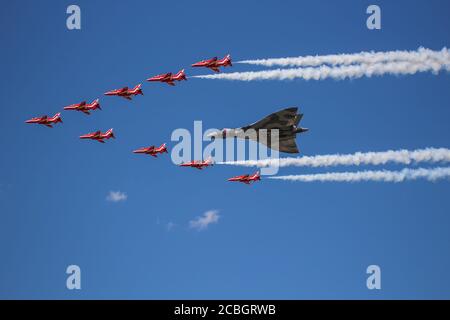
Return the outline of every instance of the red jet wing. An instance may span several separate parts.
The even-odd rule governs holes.
[[[70,105],[63,108],[65,110],[79,110],[86,106],[86,101],[85,101],[75,104]]]
[[[27,123],[36,123],[45,122],[47,120],[48,116],[44,115],[46,116],[36,117],[34,117],[30,119],[25,121]]]
[[[147,79],[147,81],[154,82],[165,82],[170,80],[172,75],[172,73],[164,73],[166,74],[162,74],[151,77]]]
[[[216,57],[209,59],[200,61],[195,63],[190,66],[194,67],[209,67],[215,65],[216,60],[217,62],[217,57]]]
[[[151,147],[144,147],[133,151],[133,153],[140,154],[148,154],[153,155],[155,147],[153,146],[149,146]]]
[[[173,86],[175,85],[174,80],[178,80],[179,79],[174,79],[172,73],[165,73],[167,74],[163,74],[157,75],[147,79],[147,81],[152,82],[163,82],[168,84],[169,85]]]
[[[120,95],[126,93],[128,91],[128,87],[123,87],[123,88],[111,90],[112,91],[107,91],[107,92],[103,94],[105,95]]]

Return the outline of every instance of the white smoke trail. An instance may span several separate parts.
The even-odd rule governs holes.
[[[445,47],[439,51],[435,51],[421,47],[417,50],[413,51],[399,51],[401,50],[382,52],[363,52],[351,54],[340,54],[308,56],[281,58],[247,60],[239,61],[238,63],[266,66],[267,67],[277,66],[286,67],[294,67],[317,66],[328,64],[333,66],[340,65],[363,64],[373,64],[387,62],[402,62],[424,63],[428,61],[434,61],[441,62],[449,61],[450,51]]]
[[[386,75],[384,74],[399,75],[411,75],[420,72],[432,72],[435,74],[443,70],[450,71],[450,59],[444,62],[436,61],[428,61],[419,63],[405,62],[391,62],[385,63],[365,64],[342,66],[332,67],[323,65],[319,67],[315,67],[283,69],[268,70],[262,71],[240,72],[226,73],[206,75],[193,76],[194,78],[211,79],[238,80],[241,81],[267,80],[290,80],[298,78],[306,80],[323,80],[329,78],[339,80],[360,78],[364,76],[368,77]]]
[[[222,164],[251,167],[255,166],[260,167],[286,167],[290,166],[309,167],[319,167],[345,165],[383,165],[389,162],[404,164],[419,163],[428,162],[432,163],[443,162],[450,162],[450,149],[444,148],[424,148],[426,149],[408,150],[392,150],[380,152],[357,152],[353,154],[337,154],[310,156],[304,156],[296,158],[288,158],[238,161],[226,162],[218,162],[218,164]]]
[[[393,182],[402,182],[408,180],[424,179],[428,181],[435,181],[441,179],[450,178],[450,167],[437,167],[439,168],[427,169],[422,168],[416,169],[404,169],[400,171],[388,171],[384,170],[380,171],[370,171],[348,172],[335,172],[316,174],[295,175],[281,176],[268,177],[268,179],[273,179],[289,181],[312,182],[319,181],[324,182],[328,181],[335,182],[349,182],[370,181]]]

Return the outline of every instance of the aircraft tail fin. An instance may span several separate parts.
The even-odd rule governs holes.
[[[231,66],[232,66],[232,61],[231,56],[232,55],[228,54],[227,53],[226,58],[228,62],[228,65]]]
[[[185,73],[185,69],[183,69],[179,71],[175,76],[175,78],[177,78],[179,80],[187,80]]]
[[[113,128],[109,129],[106,133],[106,135],[109,135],[110,137],[115,139],[115,134],[114,136]]]
[[[298,126],[298,125],[302,119],[304,114],[300,114],[302,113],[298,114],[297,114],[294,119],[294,125],[297,126]]]
[[[160,147],[160,148],[162,151],[160,152],[163,152],[168,153],[167,146],[166,148],[166,143],[163,143]]]
[[[304,114],[300,113],[301,114],[297,114],[294,119],[295,133],[300,133],[308,131],[310,129],[301,127],[300,128],[299,124],[302,119]]]
[[[133,90],[136,95],[138,94],[143,95],[143,92],[141,88],[142,86],[142,84],[139,84],[133,88]]]
[[[216,62],[218,62],[218,66],[224,66],[222,67],[232,66],[231,60],[231,56],[232,55],[228,54],[222,58],[221,59]],[[217,71],[213,69],[214,71],[219,72]]]
[[[102,109],[99,103],[99,99],[98,98],[96,99],[93,101],[92,101],[91,105],[95,106],[94,107],[94,109],[97,109],[102,110]]]
[[[61,114],[59,111],[58,113],[54,115],[53,120],[54,118],[55,122],[59,122],[63,123],[61,116]]]

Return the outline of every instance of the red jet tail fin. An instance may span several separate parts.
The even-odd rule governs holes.
[[[113,128],[109,129],[106,133],[106,135],[110,137],[115,139],[115,134],[114,136]]]
[[[98,98],[96,99],[90,104],[94,106],[94,108],[101,110],[102,110],[100,104],[99,105],[99,100]]]
[[[176,80],[179,81],[183,80],[187,80],[185,73],[185,69],[183,69],[181,70],[172,77],[172,80]]]
[[[260,171],[256,171],[253,175],[252,177],[251,175],[251,180],[258,181],[259,181],[261,180],[260,175]]]
[[[229,54],[227,54],[226,58],[228,62],[228,65],[231,66],[232,66],[232,62],[231,55]]]
[[[166,146],[166,143],[164,143],[155,151],[162,153],[168,153]]]
[[[61,113],[56,113],[58,114],[55,114],[53,118],[56,123],[58,122],[63,123],[61,116]]]
[[[141,88],[142,84],[138,84],[138,85],[134,87],[132,91],[137,95],[138,94],[143,95],[143,92]]]
[[[219,65],[220,65],[224,67],[228,66],[232,66],[231,60],[231,56],[232,55],[228,54],[226,56],[219,61]]]

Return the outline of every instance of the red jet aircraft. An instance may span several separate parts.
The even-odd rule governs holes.
[[[178,81],[187,80],[184,70],[184,68],[177,73],[178,74],[172,75],[172,73],[168,73],[157,75],[153,77],[147,79],[147,81],[154,82],[164,82],[168,84],[168,85],[175,86],[175,85],[174,81]]]
[[[139,95],[143,95],[143,92],[141,88],[142,84],[138,84],[137,86],[130,90],[128,87],[124,87],[119,89],[112,90],[105,93],[103,94],[110,96],[119,96],[129,100],[132,100],[132,96]]]
[[[95,140],[101,143],[105,143],[104,139],[116,138],[115,137],[113,131],[113,129],[112,128],[103,133],[99,130],[95,132],[86,134],[81,136],[80,135],[80,139],[90,139]]]
[[[90,112],[88,111],[92,111],[97,109],[101,110],[100,104],[99,103],[99,99],[97,99],[92,102],[93,103],[87,104],[86,105],[86,101],[81,102],[77,104],[74,104],[64,107],[64,110],[74,110],[83,112],[85,114],[90,115]]]
[[[250,184],[250,182],[260,181],[261,180],[259,171],[258,170],[255,174],[251,175],[245,174],[247,175],[236,176],[228,179],[228,181],[237,182],[241,182],[246,184]]]
[[[204,161],[199,160],[195,160],[190,162],[180,164],[181,167],[191,167],[196,168],[200,170],[204,169],[204,168],[209,166],[213,166],[214,163],[212,159],[210,158],[209,158]]]
[[[166,146],[166,144],[165,143],[158,147],[153,146],[141,148],[134,151],[133,152],[133,153],[142,154],[147,154],[152,156],[156,158],[158,153],[162,154],[163,153],[168,153]]]
[[[32,123],[41,124],[51,128],[53,128],[52,124],[55,124],[59,122],[62,123],[61,113],[57,113],[52,117],[48,117],[47,115],[39,117],[35,117],[31,119],[24,121],[27,123]]]
[[[232,65],[231,57],[228,53],[223,59],[219,59],[215,57],[211,59],[205,60],[192,64],[192,67],[204,67],[209,68],[214,71],[216,72],[220,72],[219,67],[233,66]]]

